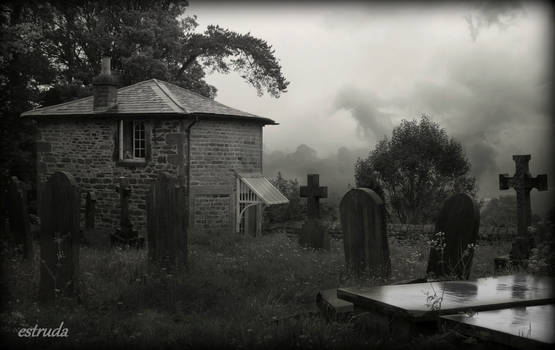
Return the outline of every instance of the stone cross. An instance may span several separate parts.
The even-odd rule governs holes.
[[[529,172],[529,161],[532,155],[512,155],[515,162],[516,171],[513,177],[509,177],[508,174],[499,174],[499,186],[500,190],[505,190],[513,187],[517,193],[517,207],[518,229],[518,235],[517,240],[527,240],[527,229],[531,222],[531,211],[530,192],[534,187],[539,191],[547,191],[547,174],[538,175],[534,179]],[[512,254],[518,258],[522,256],[518,252],[514,252],[514,247]]]
[[[547,176],[545,173],[534,178],[530,176],[528,163],[531,157],[530,155],[513,155],[513,160],[515,161],[516,171],[513,177],[509,177],[508,174],[500,174],[499,177],[500,190],[505,190],[513,187],[517,193],[518,236],[525,236],[527,229],[531,222],[531,213],[530,192],[533,188],[537,188],[538,191],[547,191]]]
[[[319,218],[319,198],[327,198],[327,187],[323,187],[319,186],[319,174],[307,174],[307,186],[300,186],[300,197],[307,197],[307,215],[309,219]]]

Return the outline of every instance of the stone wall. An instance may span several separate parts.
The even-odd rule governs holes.
[[[67,171],[73,174],[82,189],[83,201],[88,191],[95,191],[97,200],[95,221],[97,227],[112,232],[119,226],[119,195],[115,190],[119,177],[124,176],[128,178],[132,190],[128,209],[134,226],[144,235],[146,225],[145,200],[150,182],[156,178],[158,173],[164,171],[175,177],[178,171],[176,156],[181,154],[186,165],[186,137],[183,137],[183,151],[178,153],[177,143],[169,141],[168,135],[184,134],[190,120],[146,120],[145,126],[150,132],[150,158],[145,164],[132,166],[122,165],[113,157],[117,146],[117,121],[106,119],[68,119],[41,120],[38,126],[37,155],[39,182],[44,182],[49,175],[56,171]],[[233,226],[234,192],[236,178],[233,171],[262,172],[262,125],[258,123],[224,120],[200,120],[191,130],[191,177],[192,207],[190,220],[194,225],[193,229],[211,232],[229,231]]]
[[[192,212],[195,216],[190,218],[193,223],[193,230],[212,233],[232,232],[234,225],[236,175],[234,171],[241,172],[262,172],[262,126],[258,123],[201,120],[192,128],[191,137],[191,170]]]

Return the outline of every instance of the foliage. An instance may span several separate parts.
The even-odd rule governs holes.
[[[160,0],[153,6],[150,2],[141,0],[119,1],[97,0],[73,2],[69,5],[60,1],[12,1],[0,5],[0,114],[2,149],[1,167],[11,169],[12,175],[31,179],[35,178],[32,145],[34,126],[32,121],[22,120],[19,115],[35,106],[56,104],[92,94],[90,86],[93,77],[99,73],[101,58],[104,54],[111,55],[114,73],[119,76],[121,86],[152,78],[160,78],[212,98],[216,95],[216,88],[206,83],[205,72],[215,71],[222,73],[237,72],[261,94],[265,91],[276,98],[285,91],[289,83],[282,74],[280,65],[271,46],[265,41],[249,34],[240,34],[212,24],[202,33],[196,31],[198,25],[196,16],[185,16],[187,1]]]
[[[480,221],[483,226],[517,226],[516,196],[512,195],[504,195],[499,197],[491,199],[485,206],[480,214]]]
[[[403,120],[399,126],[394,129],[390,140],[386,137],[377,143],[375,149],[371,151],[367,159],[358,161],[355,167],[355,177],[357,184],[370,184],[378,188],[383,188],[385,198],[391,212],[398,218],[401,223],[423,223],[431,221],[437,215],[441,204],[451,195],[463,192],[474,196],[476,191],[476,179],[469,175],[470,164],[466,157],[462,146],[457,140],[448,137],[444,129],[440,128],[439,124],[433,122],[426,116],[422,116],[420,121],[415,120],[409,121]]]
[[[298,180],[296,178],[292,180],[284,178],[279,171],[276,178],[270,179],[270,182],[283,194],[288,198],[289,202],[288,204],[270,206],[264,210],[264,221],[269,223],[278,222],[283,222],[291,220],[298,220],[302,219],[306,209],[301,205],[299,188],[300,189]]]
[[[377,172],[370,166],[370,163],[358,158],[355,164],[355,175],[356,187],[361,187],[368,188],[372,190],[378,194],[382,200],[385,200],[385,193],[383,187],[380,183]]]
[[[541,221],[529,227],[529,231],[534,238],[535,247],[531,249],[527,268],[529,272],[538,274],[551,275],[551,276],[555,275],[555,225],[550,221]]]

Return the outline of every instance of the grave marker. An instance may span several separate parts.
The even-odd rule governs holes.
[[[431,248],[428,262],[427,273],[429,277],[451,277],[455,276],[459,279],[469,279],[474,250],[474,245],[478,237],[480,218],[479,208],[469,195],[463,194],[456,194],[448,199],[444,204],[439,214],[435,229],[435,245]],[[443,233],[443,235],[436,235],[439,233]]]
[[[119,186],[116,186],[116,190],[120,195],[120,228],[116,230],[116,233],[111,236],[112,245],[116,245],[120,244],[133,246],[141,249],[144,245],[144,238],[138,236],[138,231],[134,230],[131,222],[129,218],[129,210],[128,203],[131,192],[131,188],[128,181],[125,177],[119,177]]]
[[[161,265],[169,269],[186,264],[187,258],[187,222],[188,216],[186,208],[187,199],[186,194],[186,188],[179,179],[173,178],[165,173],[161,173],[156,181],[152,183],[147,198],[147,223],[148,253],[150,261]]]
[[[14,176],[8,179],[7,200],[7,208],[10,230],[17,244],[23,246],[23,258],[27,260],[33,260],[33,247],[30,229],[30,224],[27,206],[26,192],[18,178]]]
[[[551,304],[546,305],[528,306],[524,306],[472,313],[463,313],[441,316],[440,320],[447,327],[469,336],[478,338],[487,341],[493,341],[511,348],[524,349],[535,349],[553,347],[555,344],[555,334],[553,330],[555,327],[555,305]]]
[[[367,310],[373,310],[383,313],[397,314],[399,317],[408,318],[416,322],[434,320],[440,315],[454,314],[470,310],[480,311],[513,307],[549,304],[555,302],[555,281],[553,277],[517,274],[505,276],[488,277],[467,281],[440,281],[411,284],[364,287],[337,288],[337,297],[354,303],[355,307],[361,307]],[[438,298],[442,298],[440,307],[434,309],[427,297],[434,294]]]
[[[110,247],[110,234],[104,230],[95,228],[96,205],[97,199],[96,195],[94,191],[89,191],[86,196],[85,207],[85,227],[82,231],[82,243],[92,246],[96,248],[106,248]]]
[[[383,201],[375,192],[367,188],[356,188],[350,190],[345,194],[340,203],[340,217],[343,234],[344,250],[346,263],[348,267],[354,270],[357,275],[366,270],[385,280],[390,277],[391,267],[387,237],[387,227],[385,219],[385,210]]]
[[[69,296],[76,292],[78,278],[79,262],[80,210],[80,191],[75,180],[72,175],[66,172],[55,172],[43,186],[40,198],[39,211],[41,220],[40,251],[41,258],[39,298],[43,301],[52,301],[58,293]]]
[[[319,198],[327,198],[327,187],[319,186],[319,174],[307,174],[307,186],[300,186],[300,197],[307,198],[307,215],[309,219],[315,219],[320,218],[319,207]]]
[[[529,161],[532,155],[513,155],[516,170],[513,177],[509,177],[508,174],[499,174],[499,186],[500,190],[505,190],[513,187],[517,194],[517,207],[518,229],[517,238],[513,244],[510,256],[512,261],[518,263],[522,260],[527,259],[533,242],[528,235],[527,230],[531,223],[531,213],[530,192],[534,187],[539,191],[547,191],[547,174],[538,175],[536,178],[531,177],[529,170]]]
[[[327,198],[327,187],[319,186],[319,174],[307,174],[307,186],[300,186],[300,197],[307,198],[307,219],[301,229],[301,233],[299,241],[300,245],[309,246],[315,248],[320,248],[329,249],[329,237],[327,231],[327,226],[321,221],[320,217],[319,198]]]

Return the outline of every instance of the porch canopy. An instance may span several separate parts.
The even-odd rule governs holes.
[[[237,217],[236,224],[236,232],[241,232],[241,225],[244,214],[248,208],[257,205],[265,205],[266,206],[289,203],[289,200],[265,177],[259,173],[237,173],[237,198],[236,213]]]

